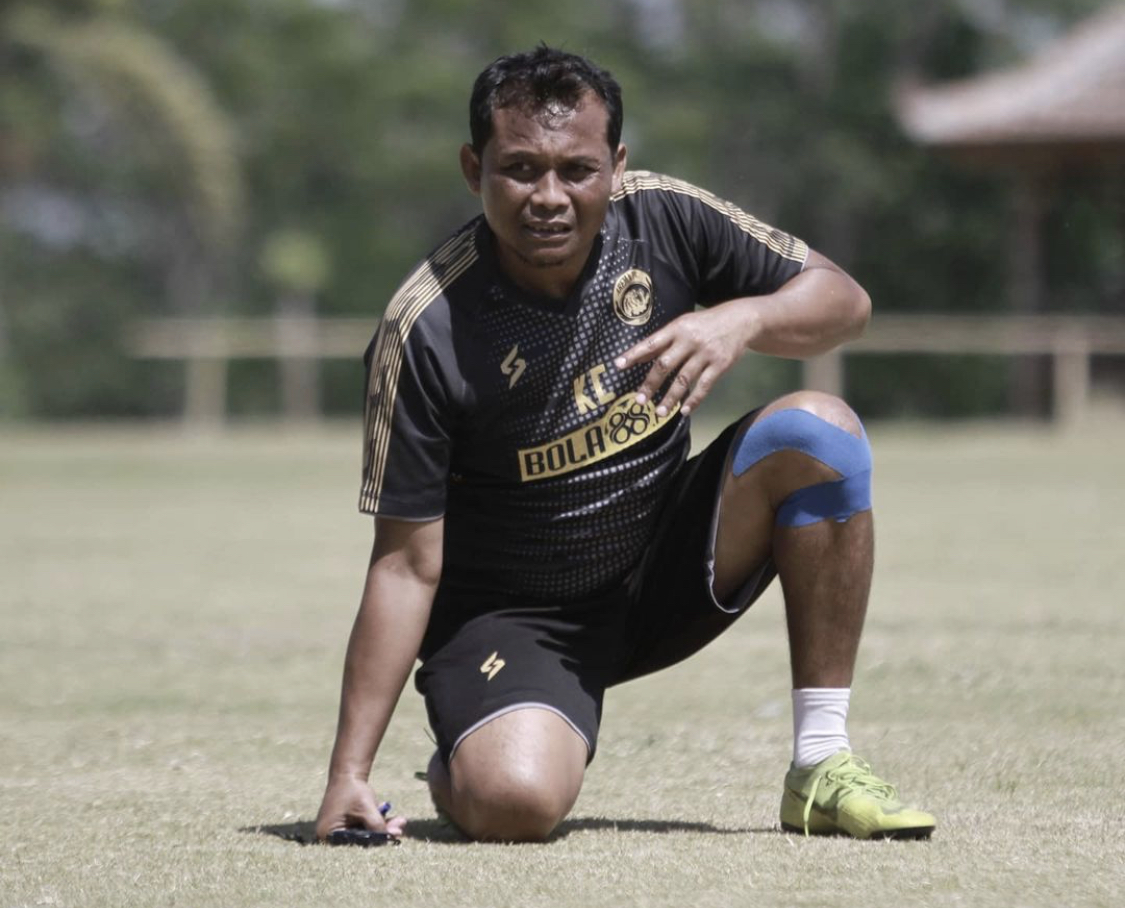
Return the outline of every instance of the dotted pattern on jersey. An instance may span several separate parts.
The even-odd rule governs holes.
[[[385,485],[400,511],[387,516],[419,517],[408,509],[411,491],[441,472],[446,479],[443,587],[560,601],[581,597],[620,582],[639,560],[688,446],[688,421],[676,415],[650,433],[627,429],[624,442],[609,433],[612,417],[629,414],[626,404],[650,367],[645,363],[621,374],[612,364],[612,358],[696,304],[701,263],[694,256],[746,255],[765,276],[780,280],[799,271],[804,245],[694,186],[652,174],[628,175],[611,205],[593,271],[582,276],[582,295],[561,311],[539,306],[499,278],[487,231],[479,217],[469,226],[479,255],[437,288],[446,306],[428,306],[417,317],[431,330],[419,351],[442,381],[440,427],[422,394],[396,400],[393,431],[420,443],[388,446]],[[644,284],[631,283],[613,299],[618,278],[635,269],[651,280],[651,310],[643,326],[625,322],[647,310]],[[437,443],[449,431],[450,447],[436,451]],[[754,275],[746,275],[747,286],[762,291]],[[711,212],[721,212],[730,222],[722,225]]]
[[[493,305],[484,310],[480,320],[484,328],[495,337],[490,356],[500,363],[514,346],[527,361],[526,370],[513,390],[513,404],[523,398],[535,400],[535,406],[512,410],[506,417],[508,432],[521,446],[559,436],[589,421],[589,413],[581,414],[573,402],[573,380],[598,364],[610,365],[600,381],[615,397],[640,385],[648,368],[641,365],[623,374],[611,365],[612,359],[652,331],[654,325],[662,324],[659,291],[654,292],[654,312],[650,323],[642,328],[625,325],[613,314],[612,293],[615,279],[630,267],[633,244],[624,241],[603,255],[596,272],[585,289],[577,315],[542,310],[507,298],[500,286],[491,288]],[[498,371],[495,376],[502,393],[507,390],[509,378]]]
[[[501,564],[469,540],[448,547],[447,568],[457,574],[457,565],[468,554],[467,564],[478,568],[484,560],[503,588],[519,589],[539,598],[558,599],[586,595],[619,579],[639,560],[664,493],[681,458],[681,431],[666,426],[657,436],[599,464],[555,478],[494,490],[488,501],[500,531],[505,524],[519,529],[506,540]],[[491,360],[501,362],[514,347],[527,359],[526,371],[510,390],[508,377],[496,371],[499,393],[510,395],[511,410],[507,413],[497,449],[510,452],[557,438],[604,415],[606,406],[582,413],[575,402],[574,381],[597,366],[607,366],[599,381],[613,399],[637,388],[647,372],[646,364],[621,373],[612,364],[612,359],[669,319],[662,308],[659,287],[653,287],[653,313],[646,326],[628,326],[614,314],[613,291],[617,277],[637,264],[638,243],[622,240],[603,249],[596,272],[587,282],[576,314],[546,311],[509,298],[498,286],[491,291],[491,304],[482,308],[479,321],[491,339]],[[457,522],[457,496],[452,489],[445,523]],[[492,532],[471,534],[494,545]]]

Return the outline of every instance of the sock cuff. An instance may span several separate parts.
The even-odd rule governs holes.
[[[801,768],[814,765],[842,750],[851,750],[846,728],[846,723],[850,700],[850,688],[803,688],[792,690],[793,704],[794,746],[793,765]]]
[[[851,688],[801,688],[792,690],[793,703],[817,704],[821,703],[825,704],[846,701],[850,698]]]

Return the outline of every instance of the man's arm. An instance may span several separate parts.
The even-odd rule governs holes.
[[[333,830],[352,826],[400,834],[405,821],[396,817],[385,823],[367,781],[376,752],[416,658],[426,628],[435,591],[441,574],[443,519],[421,523],[379,518],[363,595],[347,649],[337,732],[329,769],[328,783],[316,823],[317,838],[324,839]]]
[[[780,357],[800,358],[818,355],[860,335],[870,318],[871,304],[867,293],[848,274],[822,255],[810,250],[804,270],[771,294],[736,299],[681,316],[619,356],[614,363],[621,369],[652,360],[652,366],[638,391],[638,401],[652,399],[670,376],[675,376],[656,409],[663,414],[683,400],[682,413],[686,414],[697,407],[723,373],[748,350]]]

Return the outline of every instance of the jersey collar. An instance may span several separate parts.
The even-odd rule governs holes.
[[[567,297],[560,299],[528,291],[514,283],[501,268],[495,252],[495,238],[482,214],[476,230],[475,240],[480,259],[490,274],[495,297],[515,304],[522,305],[553,314],[571,316],[577,313],[585,291],[596,272],[605,245],[607,226],[603,225],[596,238],[587,261],[577,281]]]

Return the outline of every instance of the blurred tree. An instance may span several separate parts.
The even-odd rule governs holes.
[[[234,132],[198,74],[161,39],[123,16],[127,3],[99,1],[9,5],[0,24],[0,61],[10,76],[0,97],[0,133],[15,153],[0,156],[0,171],[10,230],[13,223],[23,235],[11,244],[41,258],[44,274],[8,264],[28,276],[25,293],[8,301],[12,357],[26,360],[31,375],[46,367],[37,348],[50,347],[54,356],[97,360],[101,368],[88,370],[67,395],[43,394],[53,382],[31,382],[29,407],[61,415],[144,405],[142,397],[127,403],[130,370],[117,349],[127,321],[144,301],[126,279],[115,301],[87,298],[86,287],[59,286],[59,275],[82,261],[103,260],[107,274],[129,260],[143,267],[165,287],[162,295],[172,310],[194,314],[217,305],[241,231],[244,197]],[[43,306],[55,285],[63,312],[72,310],[78,298],[91,308],[81,318],[47,319],[30,308]],[[102,343],[91,350],[91,320]],[[113,381],[91,381],[91,375],[115,376]],[[137,277],[138,289],[151,282]]]
[[[249,314],[274,312],[294,252],[278,241],[291,226],[321,246],[327,267],[315,294],[319,313],[377,316],[413,263],[478,209],[459,177],[456,149],[466,138],[470,82],[489,59],[542,40],[593,56],[624,84],[630,164],[692,179],[807,240],[852,270],[872,292],[879,310],[971,311],[1000,307],[1007,212],[1001,185],[957,171],[907,143],[890,111],[894,84],[906,74],[931,80],[961,76],[1021,57],[1105,0],[938,0],[922,5],[879,0],[576,0],[563,4],[466,4],[449,0],[69,0],[0,4],[0,339],[8,337],[9,367],[0,389],[21,387],[29,411],[45,415],[169,411],[177,400],[170,371],[142,369],[116,351],[123,321],[139,313],[213,306]],[[1103,307],[1124,272],[1115,201],[1078,186],[1051,214],[1048,276],[1055,299],[1075,310]],[[1000,406],[1001,372],[982,359],[940,363],[856,360],[849,391],[866,413],[991,411]],[[278,378],[271,367],[237,365],[232,393],[234,411],[276,407]],[[355,413],[364,337],[356,337],[357,362],[326,368],[322,398],[332,410]],[[792,365],[755,358],[738,381],[770,393],[794,380]],[[96,342],[106,364],[60,375],[56,363],[78,356],[77,339]]]
[[[302,322],[316,317],[316,295],[324,286],[331,270],[323,245],[316,237],[297,229],[283,229],[267,237],[260,256],[261,271],[277,289],[276,315],[282,317],[278,322],[278,330],[286,333],[284,339],[296,345],[308,342],[311,329]],[[280,369],[281,410],[288,418],[306,422],[318,418],[321,412],[319,362],[307,357],[291,357],[282,361]]]

